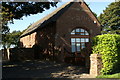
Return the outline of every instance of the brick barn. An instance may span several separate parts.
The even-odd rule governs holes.
[[[91,46],[92,38],[100,34],[101,28],[101,26],[97,19],[92,12],[88,6],[85,2],[80,1],[78,2],[68,2],[57,9],[48,15],[38,21],[30,26],[21,36],[20,41],[22,43],[22,47],[27,48],[33,48],[34,50],[34,57],[37,58],[48,57],[48,56],[58,60],[61,61],[71,62],[84,65],[89,66],[89,57],[91,53]]]

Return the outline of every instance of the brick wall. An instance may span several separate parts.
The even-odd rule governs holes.
[[[33,33],[24,37],[20,38],[21,46],[22,47],[28,48],[32,48],[35,43],[36,33],[36,32]]]
[[[81,4],[76,2],[77,3],[73,3],[70,7],[69,5],[69,8],[64,11],[62,12],[64,13],[62,13],[55,15],[60,17],[57,17],[57,21],[55,18],[55,21],[45,24],[44,27],[40,28],[37,30],[36,31],[36,37],[34,38],[35,40],[29,40],[29,38],[28,38],[31,34],[27,36],[23,37],[23,39],[21,39],[21,42],[23,42],[23,46],[28,48],[32,46],[29,46],[34,44],[31,44],[32,43],[36,44],[40,46],[44,49],[43,52],[44,53],[55,55],[56,55],[59,60],[63,61],[63,60],[65,56],[66,55],[70,55],[67,53],[71,53],[71,34],[70,34],[73,29],[78,28],[82,28],[88,31],[90,35],[90,41],[91,43],[92,38],[97,35],[100,34],[101,28],[99,23],[90,11],[89,8],[88,9],[84,3]],[[88,64],[85,65],[89,66],[89,62],[91,62],[87,59],[89,59],[90,52],[91,50],[87,52],[86,51],[87,55],[86,61]],[[65,52],[64,48],[65,49],[69,52]],[[87,48],[91,48],[91,44],[90,46]],[[93,22],[96,21],[96,23]],[[33,41],[31,42],[30,44],[30,41]]]
[[[39,54],[43,54],[47,56],[45,57],[51,56],[49,57],[53,57],[54,56],[54,52],[55,40],[56,26],[55,27],[56,23],[54,22],[50,22],[52,23],[48,23],[48,24],[44,26],[44,28],[39,29],[36,33],[36,43],[34,44],[38,45],[43,49],[41,53],[40,51]]]
[[[73,29],[78,28],[82,28],[88,31],[90,35],[90,43],[92,40],[92,38],[99,34],[100,34],[101,28],[98,22],[91,12],[90,11],[83,2],[82,4],[75,2],[77,3],[74,3],[59,17],[56,22],[56,31],[55,46],[62,49],[62,51],[64,47],[68,52],[71,52],[71,34],[70,34]],[[89,48],[91,48],[91,45],[90,45],[86,48],[88,48],[88,52],[85,53],[87,54],[86,61],[88,64],[85,65],[88,66],[89,66],[89,58],[91,51]],[[63,54],[60,56],[57,57],[61,59],[65,57],[63,56],[62,55],[67,55],[68,54],[64,52],[60,54]],[[93,22],[96,21],[96,23]]]

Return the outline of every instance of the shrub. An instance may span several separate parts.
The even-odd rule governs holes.
[[[120,68],[119,70],[120,66],[120,35],[114,34],[103,34],[105,35],[100,35],[96,36],[93,40],[93,53],[97,54],[101,54],[102,55],[102,59],[103,67],[101,70],[101,73],[104,74],[111,74],[115,73],[120,72]]]
[[[119,78],[120,80],[120,73],[115,73],[117,74],[107,75],[100,75],[95,78]]]

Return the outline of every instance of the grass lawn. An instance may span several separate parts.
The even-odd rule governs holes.
[[[117,74],[107,75],[102,75],[95,77],[98,78],[119,78],[120,80],[120,73],[115,73]]]

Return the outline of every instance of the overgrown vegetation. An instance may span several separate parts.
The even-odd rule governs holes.
[[[103,75],[106,74],[111,74],[120,72],[120,68],[119,70],[120,66],[120,35],[114,34],[105,34],[103,35],[99,35],[94,38],[93,43],[93,53],[96,54],[101,54],[102,55],[102,59],[103,67],[101,71],[101,72]]]
[[[119,78],[120,80],[120,73],[115,73],[117,74],[107,75],[102,75],[95,77],[98,78]]]

